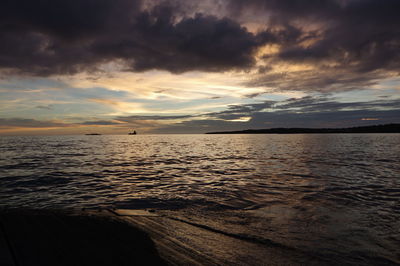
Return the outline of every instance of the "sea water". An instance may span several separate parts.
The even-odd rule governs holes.
[[[267,241],[289,249],[296,249],[314,256],[327,258],[338,264],[395,264],[400,262],[400,134],[321,134],[261,135],[205,135],[67,136],[30,136],[0,137],[0,208],[119,208],[150,209],[181,217],[189,217],[191,221],[234,234]]]

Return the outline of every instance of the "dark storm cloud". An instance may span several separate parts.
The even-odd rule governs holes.
[[[49,0],[36,1],[24,0],[6,0],[1,2],[0,19],[0,67],[13,70],[41,75],[56,73],[71,73],[82,70],[102,59],[90,51],[91,43],[112,28],[118,29],[118,25],[128,19],[128,14],[135,14],[140,5],[139,1],[123,0],[114,1],[104,0],[95,1],[87,0],[82,1],[78,0],[53,1]]]
[[[400,56],[399,50],[400,44],[400,17],[397,12],[400,8],[400,2],[396,0],[387,0],[383,1],[377,0],[314,0],[306,1],[284,0],[230,0],[230,7],[233,13],[239,14],[248,9],[255,11],[268,13],[270,17],[270,23],[280,26],[290,24],[299,25],[305,35],[308,25],[319,24],[320,26],[311,45],[304,45],[294,42],[282,47],[277,59],[295,62],[309,62],[316,63],[326,60],[330,60],[340,65],[350,67],[357,71],[365,72],[378,69],[391,69],[398,70],[400,66],[399,60]],[[303,41],[300,37],[296,40]]]
[[[278,53],[265,55],[261,60],[265,63],[258,67],[260,72],[243,85],[275,88],[280,90],[327,91],[350,90],[370,87],[384,78],[398,74],[400,70],[400,2],[396,0],[310,0],[306,1],[290,0],[225,0],[191,1],[175,0],[163,1],[141,0],[40,0],[5,0],[0,3],[0,73],[26,73],[34,75],[66,74],[96,70],[100,64],[115,61],[119,62],[127,71],[165,70],[176,73],[194,70],[209,71],[222,71],[232,69],[248,69],[255,66],[255,52],[265,44],[275,44],[278,48]],[[277,74],[270,70],[282,63],[305,63],[314,66],[318,70],[307,70]],[[258,32],[250,32],[245,26],[254,21],[260,27]]]
[[[329,17],[336,13],[340,13],[341,3],[346,1],[324,0],[309,0],[305,1],[293,0],[228,0],[228,7],[230,11],[237,15],[240,15],[244,9],[251,9],[252,11],[259,12],[271,11],[273,15],[275,15],[274,19],[279,19],[283,21],[287,20],[287,16],[289,15],[294,18],[303,17],[319,17],[324,16],[325,19],[328,14]]]
[[[138,23],[137,38],[129,40],[123,44],[119,43],[115,48],[122,52],[118,57],[125,58],[133,58],[132,68],[139,71],[151,69],[164,69],[174,72],[180,72],[193,70],[218,71],[238,67],[238,68],[249,67],[254,63],[253,53],[257,47],[261,45],[264,40],[263,36],[254,35],[232,20],[228,19],[220,19],[210,16],[197,15],[193,18],[186,18],[174,25],[170,14],[160,12],[153,15],[147,14],[140,17]],[[138,38],[149,46],[144,47],[135,40]],[[157,23],[152,22],[153,16],[157,16]],[[107,50],[111,47],[107,45]]]
[[[100,34],[105,29],[111,25],[115,26],[119,23],[126,21],[132,15],[136,14],[140,8],[141,2],[136,0],[115,0],[111,1],[107,0],[74,0],[62,1],[42,0],[38,1],[26,0],[3,0],[1,3],[1,20],[3,29],[10,32],[22,32],[26,30],[52,35],[65,39],[74,40]]]
[[[267,33],[253,34],[230,18],[221,18],[199,13],[192,17],[186,17],[177,11],[177,4],[171,5],[164,1],[159,1],[150,9],[144,9],[142,1],[136,0],[64,0],[56,1],[6,0],[1,2],[0,17],[0,67],[6,70],[24,72],[38,75],[65,74],[92,69],[98,64],[116,60],[122,60],[127,70],[140,71],[152,69],[162,69],[177,73],[192,70],[218,71],[228,69],[250,67],[254,62],[253,54],[257,47],[273,38]]]

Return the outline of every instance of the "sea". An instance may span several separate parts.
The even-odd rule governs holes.
[[[400,265],[400,134],[268,134],[246,135],[198,135],[159,135],[37,136],[0,136],[0,208],[31,208],[48,209],[81,208],[95,209],[101,208],[144,209],[164,212],[181,217],[190,217],[191,221],[223,231],[276,244],[283,248],[300,250],[310,255],[327,258],[339,265]]]

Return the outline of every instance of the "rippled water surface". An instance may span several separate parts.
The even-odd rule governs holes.
[[[340,264],[395,264],[400,262],[400,134],[316,134],[300,135],[165,135],[99,136],[0,137],[0,206],[45,208],[84,207],[150,208],[193,219],[208,226],[259,239],[264,239],[319,256],[328,257]]]

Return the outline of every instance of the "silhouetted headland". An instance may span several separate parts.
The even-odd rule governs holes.
[[[318,134],[341,133],[400,133],[400,124],[384,124],[386,125],[363,126],[359,127],[341,128],[282,128],[260,129],[250,129],[238,131],[231,131],[209,132],[205,134]]]

